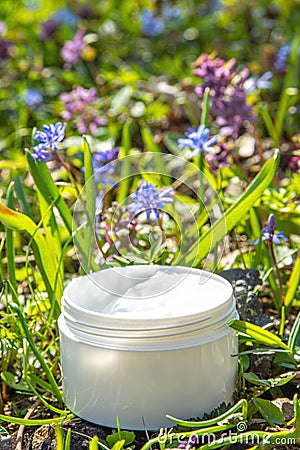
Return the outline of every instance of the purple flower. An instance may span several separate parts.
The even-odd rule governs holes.
[[[211,172],[215,174],[216,173],[218,172],[220,168],[227,167],[228,165],[228,158],[233,149],[228,142],[219,142],[217,148],[217,152],[212,155],[208,155],[207,158],[206,158],[209,164]]]
[[[219,59],[207,54],[202,54],[193,65],[196,67],[194,74],[202,79],[202,84],[198,85],[195,90],[198,95],[203,98],[206,87],[210,89],[210,110],[212,115],[215,119],[217,125],[220,129],[220,133],[225,136],[231,136],[234,140],[240,135],[240,131],[245,120],[252,121],[254,117],[251,106],[247,104],[245,84],[249,76],[248,68],[239,72],[234,69],[236,62],[234,58],[227,61]]]
[[[163,33],[164,28],[163,21],[158,17],[154,16],[154,15],[150,9],[143,9],[141,13],[141,24],[142,32],[146,35],[153,36],[157,36]]]
[[[199,444],[199,440],[197,435],[191,435],[188,440],[187,442],[183,443],[178,446],[179,449],[188,450],[195,448],[196,444]]]
[[[44,131],[37,131],[35,135],[34,134],[34,139],[40,143],[33,147],[34,152],[32,156],[36,159],[43,162],[47,162],[52,160],[52,153],[47,150],[57,151],[58,149],[57,144],[63,140],[65,136],[65,132],[66,124],[62,124],[61,122],[55,123],[57,124],[43,125]]]
[[[106,125],[106,119],[100,115],[97,109],[99,101],[95,87],[87,90],[80,86],[69,93],[61,93],[60,98],[64,103],[64,110],[61,115],[64,120],[74,120],[77,130],[82,134],[89,133],[96,134],[100,126]]]
[[[77,13],[80,18],[87,19],[92,19],[94,15],[94,11],[91,5],[88,4],[84,4],[77,9]]]
[[[15,48],[14,44],[11,41],[7,40],[0,36],[0,62],[12,56]]]
[[[290,169],[294,172],[298,172],[300,169],[300,156],[295,155],[297,156],[292,156],[291,161],[290,159],[289,165]]]
[[[46,41],[50,40],[53,35],[55,34],[59,27],[59,23],[54,19],[53,18],[49,18],[49,19],[41,24],[39,36],[42,41]]]
[[[143,180],[140,188],[138,188],[133,194],[129,195],[133,202],[132,204],[128,205],[128,210],[135,215],[137,215],[145,211],[147,219],[149,219],[151,215],[151,211],[155,213],[156,219],[158,219],[161,211],[166,204],[170,204],[174,201],[173,197],[174,191],[172,188],[165,188],[159,189],[150,182],[148,184]]]
[[[282,232],[275,233],[277,226],[276,220],[274,214],[270,214],[269,216],[266,224],[262,231],[261,241],[271,241],[275,244],[280,244],[282,239],[286,241],[288,240],[284,233]],[[261,239],[257,239],[252,245],[256,245],[260,240]]]
[[[192,158],[200,153],[205,152],[212,154],[214,153],[214,149],[212,146],[218,141],[219,137],[215,136],[209,139],[210,129],[206,128],[204,124],[201,124],[196,131],[193,127],[188,130],[185,134],[187,138],[178,139],[178,147],[182,149],[182,148],[187,147],[194,151],[188,157]]]
[[[63,48],[61,50],[61,55],[65,63],[64,68],[69,69],[79,60],[82,52],[85,46],[84,39],[85,29],[79,28],[76,33],[72,40],[65,41]]]
[[[2,21],[0,21],[0,36],[4,36],[6,34],[7,28],[6,24]]]
[[[43,104],[43,96],[40,91],[37,90],[33,88],[30,88],[26,89],[23,95],[23,98],[25,103],[28,107],[32,109],[36,109],[37,108]]]
[[[118,158],[119,152],[119,148],[113,148],[115,149],[95,153],[92,155],[93,167],[96,181],[101,183],[103,186],[110,185],[115,185],[116,182],[111,176],[115,171],[116,164],[112,162]]]

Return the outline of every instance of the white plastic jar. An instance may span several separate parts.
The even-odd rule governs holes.
[[[66,287],[62,301],[62,312],[58,321],[60,334],[64,400],[68,408],[78,416],[95,423],[115,428],[117,415],[122,428],[135,430],[147,428],[151,430],[173,425],[164,415],[169,414],[182,418],[199,417],[231,399],[234,388],[237,368],[237,339],[235,333],[225,324],[237,316],[231,285],[221,277],[198,269],[152,265],[148,266],[133,266],[107,269],[75,279]]]

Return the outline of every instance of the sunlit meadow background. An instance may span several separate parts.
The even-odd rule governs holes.
[[[285,372],[299,369],[299,285],[300,260],[298,251],[300,239],[300,143],[299,112],[300,5],[298,0],[256,1],[236,0],[186,1],[73,1],[1,0],[0,12],[0,174],[1,382],[0,409],[3,437],[9,434],[5,422],[30,425],[31,418],[22,421],[33,398],[39,399],[41,405],[35,414],[40,424],[59,422],[70,414],[63,408],[57,324],[62,291],[66,283],[75,276],[109,265],[146,264],[181,264],[206,268],[218,272],[229,268],[258,269],[263,283],[259,295],[267,320],[251,325],[257,315],[230,324],[241,333],[241,352],[255,348],[269,354],[267,347],[278,350],[272,373],[273,377],[282,376],[289,387],[293,377]],[[245,399],[229,415],[241,409],[245,420],[259,413],[268,425],[285,425],[291,435],[299,431],[299,401],[295,398],[296,432],[279,410],[267,403],[251,401],[252,396],[282,395],[271,390],[281,382],[260,380],[249,371],[250,362],[247,352],[241,356],[241,371],[236,397]],[[214,225],[203,208],[201,187],[204,177],[216,193],[226,217]],[[151,154],[153,172],[130,177],[130,167],[126,164],[116,176],[117,160],[126,156],[140,162]],[[74,228],[73,217],[74,207],[84,185],[94,173],[95,184],[85,191],[86,209]],[[96,226],[96,242],[100,252],[96,258],[81,249],[95,242],[91,224]],[[170,164],[163,154],[179,157],[194,167]],[[185,187],[175,179],[181,169],[193,180]],[[188,252],[179,254],[181,230],[186,231]],[[197,221],[188,229],[184,211],[192,211]],[[212,246],[223,242],[222,253],[214,252]],[[57,431],[57,445],[63,447],[61,433]],[[131,444],[129,436],[118,448]],[[117,443],[114,438],[104,445],[111,447]],[[130,206],[119,206],[127,198]],[[216,419],[205,426],[217,425]],[[128,235],[133,248],[128,248]]]

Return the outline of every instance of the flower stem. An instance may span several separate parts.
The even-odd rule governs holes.
[[[54,157],[66,170],[69,178],[74,187],[75,188],[78,195],[80,194],[80,191],[74,177],[72,173],[72,169],[70,165],[63,160],[60,155],[56,152],[52,151],[52,153]]]
[[[275,253],[272,238],[269,242],[269,246],[272,257],[275,267],[279,284],[280,302],[280,307],[281,309],[284,305],[283,300],[283,289],[282,280],[279,268],[278,267]]]

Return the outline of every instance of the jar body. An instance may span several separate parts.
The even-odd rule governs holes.
[[[215,336],[211,333],[208,340],[201,334],[194,337],[192,345],[181,348],[171,344],[169,350],[164,342],[161,350],[148,348],[144,349],[138,344],[142,341],[136,340],[136,348],[131,344],[128,349],[104,345],[80,339],[61,314],[59,321],[61,348],[61,361],[63,373],[64,402],[70,410],[80,417],[95,423],[110,427],[116,427],[116,417],[118,417],[122,428],[137,430],[146,428],[150,430],[173,425],[164,415],[169,414],[181,418],[200,417],[206,412],[210,412],[222,403],[231,401],[237,370],[237,353],[237,339],[235,333],[223,324],[223,332],[218,331]],[[161,338],[163,342],[167,338]]]

